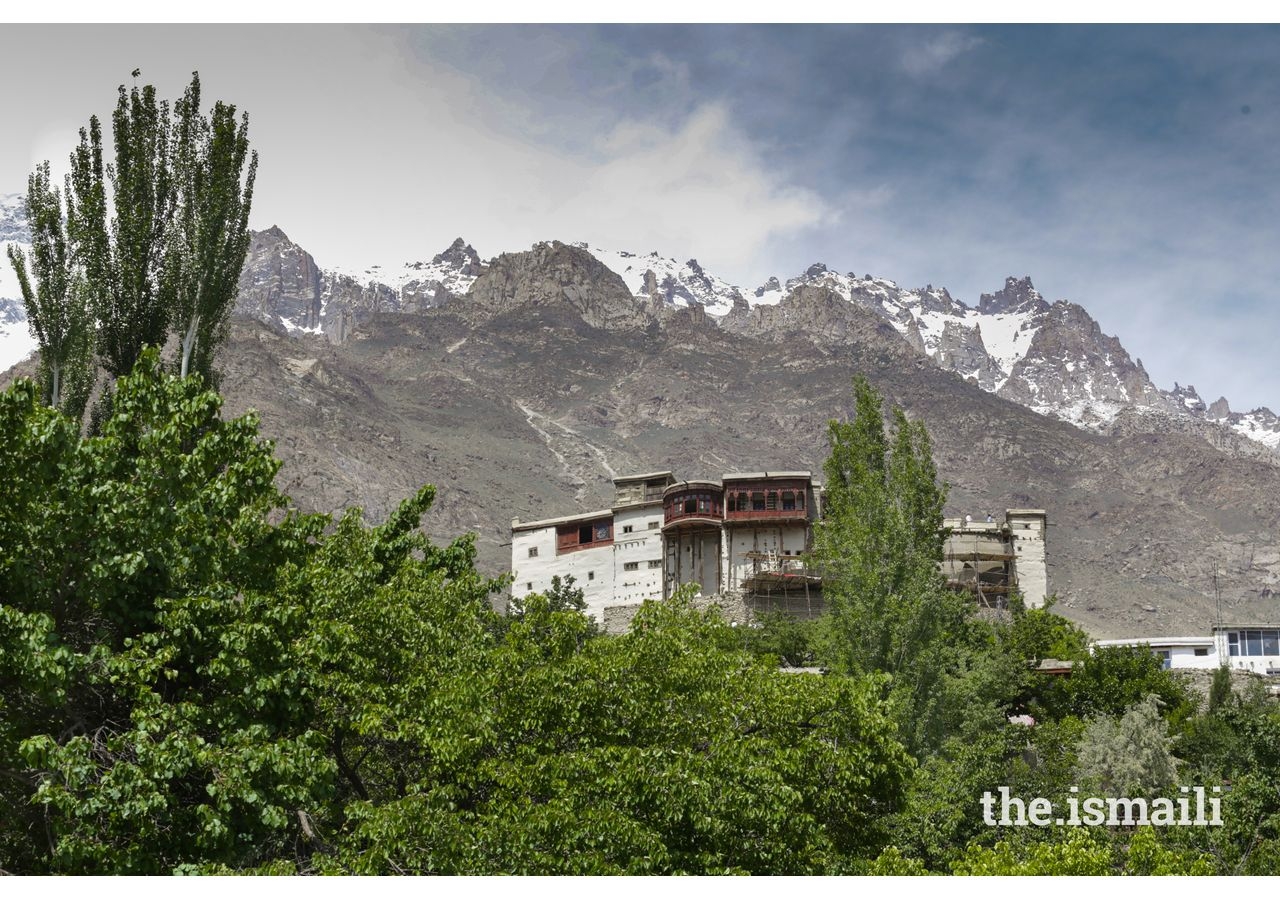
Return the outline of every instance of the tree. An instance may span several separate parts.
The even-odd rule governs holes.
[[[93,335],[92,319],[87,307],[85,287],[69,251],[60,191],[51,184],[50,167],[47,160],[30,175],[25,203],[32,237],[32,248],[27,258],[12,245],[7,248],[8,257],[16,272],[30,328],[37,340],[40,353],[41,396],[55,409],[64,409],[74,418],[81,413],[91,385],[90,361]]]
[[[180,343],[179,373],[184,377],[192,370],[212,378],[212,352],[223,337],[228,316],[238,290],[238,280],[249,246],[248,222],[258,159],[256,151],[248,154],[247,115],[242,116],[237,126],[235,106],[216,101],[208,118],[201,112],[199,73],[195,73],[183,97],[176,105],[173,170],[176,188],[176,219],[164,256],[163,291]]]
[[[1177,762],[1171,751],[1171,740],[1166,723],[1160,714],[1158,698],[1152,695],[1129,708],[1118,720],[1103,715],[1090,722],[1081,743],[1079,754],[1079,773],[1081,782],[1096,784],[1111,797],[1147,797],[1174,784],[1177,776]]]
[[[0,397],[0,464],[23,477],[0,480],[0,774],[7,814],[0,823],[0,867],[12,871],[165,872],[185,863],[214,860],[242,866],[283,851],[296,837],[295,810],[313,808],[332,772],[311,723],[310,673],[295,663],[310,620],[281,588],[312,551],[325,519],[278,511],[284,502],[271,483],[278,467],[253,418],[220,419],[220,399],[195,383],[161,375],[157,351],[151,350],[118,386],[112,412],[97,437],[81,438],[78,423],[38,402],[33,384],[20,380]]]
[[[872,679],[785,674],[741,651],[736,633],[713,612],[694,610],[686,591],[667,601],[648,600],[625,635],[583,640],[591,625],[579,611],[553,608],[546,596],[532,595],[500,640],[486,648],[483,633],[438,622],[415,646],[421,659],[414,704],[393,707],[398,714],[375,727],[402,736],[403,745],[370,750],[369,733],[352,746],[366,792],[353,794],[330,870],[354,873],[777,873],[837,872],[848,858],[876,855],[883,842],[882,819],[897,806],[910,764]],[[349,693],[349,721],[362,723],[382,706],[382,696],[360,690]],[[371,781],[365,773],[400,772]]]
[[[839,671],[850,673],[888,672],[908,745],[918,749],[941,734],[944,720],[956,711],[945,703],[945,681],[960,663],[967,605],[944,586],[939,567],[945,535],[941,524],[946,488],[938,484],[928,434],[922,423],[908,421],[902,410],[894,409],[894,436],[886,437],[881,398],[863,377],[854,379],[855,414],[852,422],[830,421],[831,454],[825,465],[826,491],[822,521],[816,526],[814,561],[823,574],[823,590],[828,610],[818,634],[819,656]]]
[[[213,353],[224,337],[250,238],[248,223],[257,168],[257,153],[249,151],[247,115],[236,116],[236,107],[217,100],[207,116],[202,110],[199,74],[194,72],[191,82],[173,108],[157,98],[154,86],[121,88],[112,121],[114,155],[111,163],[104,162],[102,128],[96,115],[80,133],[67,182],[67,237],[73,266],[84,285],[98,331],[97,346],[103,366],[113,379],[130,373],[144,346],[163,346],[172,327],[180,350],[175,368],[184,376],[194,371],[213,379]]]
[[[72,154],[67,190],[68,228],[76,263],[82,267],[91,307],[98,322],[98,351],[104,367],[114,379],[130,374],[145,345],[162,346],[171,315],[160,289],[162,264],[177,197],[173,175],[171,136],[172,124],[168,104],[157,100],[154,86],[135,86],[129,92],[121,84],[117,105],[112,117],[114,163],[104,164],[101,127],[97,116],[91,117],[88,129],[80,129],[80,142]]]

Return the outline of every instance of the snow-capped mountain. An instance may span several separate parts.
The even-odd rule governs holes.
[[[26,216],[24,196],[18,194],[0,195],[0,371],[4,371],[31,354],[36,348],[36,342],[30,333],[16,275],[7,257],[7,248],[12,246],[25,253],[30,246],[30,236]]]
[[[1280,420],[1266,408],[1245,414],[1231,413],[1224,400],[1214,412],[1180,388],[1164,393],[1152,383],[1140,360],[1133,360],[1117,338],[1107,335],[1082,306],[1065,300],[1049,303],[1026,277],[1009,277],[999,290],[982,295],[972,307],[940,287],[904,288],[886,278],[835,272],[819,262],[784,282],[775,276],[750,292],[708,272],[693,258],[684,263],[652,252],[644,255],[577,244],[621,280],[640,307],[698,308],[713,319],[727,323],[755,307],[776,305],[801,287],[821,287],[868,309],[892,326],[913,349],[984,389],[1035,411],[1095,431],[1107,430],[1125,412],[1190,419],[1225,426],[1274,450],[1280,449]],[[343,342],[353,326],[380,312],[419,312],[457,298],[474,304],[466,295],[487,264],[460,238],[429,262],[408,263],[397,269],[325,270],[277,228],[256,234],[241,283],[240,311],[294,332],[322,333],[335,342]]]
[[[635,297],[646,301],[655,298],[674,307],[701,306],[709,315],[720,317],[747,303],[737,287],[705,271],[695,258],[681,264],[673,259],[660,257],[655,251],[643,256],[625,251],[612,251],[579,243],[574,245],[587,250],[598,260],[622,278]]]
[[[1192,385],[1181,386],[1175,382],[1174,389],[1165,395],[1172,403],[1191,417],[1230,428],[1238,433],[1271,449],[1280,451],[1280,416],[1266,407],[1261,407],[1246,413],[1232,412],[1226,398],[1222,397],[1210,404],[1206,404]]]
[[[321,269],[312,256],[276,226],[253,233],[236,304],[236,313],[261,320],[292,333],[324,334],[334,343],[342,343],[353,326],[367,321],[372,315],[387,312],[417,313],[466,294],[484,267],[474,249],[459,239],[429,262],[408,263],[396,270],[386,271],[377,266],[362,270]]]
[[[984,389],[1033,410],[1099,432],[1129,411],[1201,422],[1226,428],[1280,453],[1280,417],[1265,407],[1246,413],[1232,412],[1225,398],[1206,405],[1189,385],[1162,392],[1152,383],[1140,360],[1133,360],[1117,338],[1107,335],[1081,305],[1064,300],[1049,303],[1027,278],[1008,277],[1000,290],[982,295],[972,307],[940,287],[904,288],[887,278],[832,271],[820,262],[784,281],[774,276],[753,290],[745,290],[709,272],[696,261],[575,244],[620,278],[634,299],[648,308],[697,308],[723,323],[756,307],[775,306],[801,287],[823,287],[883,318],[917,352]],[[461,237],[428,261],[408,262],[398,267],[322,268],[310,254],[275,226],[254,234],[241,278],[236,313],[261,320],[289,333],[322,335],[335,344],[346,340],[352,329],[380,313],[417,313],[465,297],[488,264]],[[0,263],[0,371],[34,351],[11,266]],[[21,195],[0,196],[0,243],[27,247],[29,240]]]

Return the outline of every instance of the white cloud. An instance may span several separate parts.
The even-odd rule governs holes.
[[[953,31],[948,31],[931,37],[919,45],[910,45],[904,49],[899,61],[903,70],[913,77],[926,77],[939,71],[958,56],[982,44],[981,38]]]

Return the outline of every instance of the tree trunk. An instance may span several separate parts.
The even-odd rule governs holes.
[[[193,315],[190,320],[188,327],[183,339],[180,377],[185,378],[188,374],[190,361],[194,348],[199,320],[199,315]]]

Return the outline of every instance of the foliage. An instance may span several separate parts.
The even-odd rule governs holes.
[[[175,105],[173,164],[175,195],[175,220],[163,254],[162,295],[180,342],[179,373],[199,372],[211,381],[213,348],[225,337],[228,316],[238,291],[238,281],[250,240],[248,224],[258,157],[248,152],[247,115],[236,121],[236,107],[217,100],[207,118],[201,111],[199,75],[195,73],[183,97]]]
[[[1158,698],[1152,695],[1131,707],[1118,720],[1104,715],[1089,722],[1080,748],[1079,761],[1080,783],[1098,786],[1108,797],[1148,797],[1173,786],[1177,778],[1176,761],[1171,752],[1171,738],[1168,734],[1167,725],[1160,713]]]
[[[1078,662],[1069,678],[1058,679],[1046,685],[1039,698],[1048,714],[1056,716],[1071,715],[1086,717],[1123,715],[1127,709],[1153,695],[1158,698],[1163,714],[1173,722],[1181,721],[1193,713],[1196,706],[1180,673],[1163,669],[1161,660],[1143,646],[1109,646],[1094,648],[1091,654]]]
[[[163,256],[176,202],[171,145],[172,122],[167,102],[158,101],[153,85],[121,87],[112,120],[114,163],[105,164],[101,123],[95,115],[80,133],[80,140],[72,155],[67,194],[68,234],[76,263],[82,268],[92,310],[98,322],[97,347],[107,373],[118,378],[131,372],[145,345],[163,346],[170,315],[160,290]]]
[[[1091,829],[1076,828],[1068,830],[1058,840],[1019,845],[1006,841],[998,842],[992,849],[971,845],[963,857],[953,864],[952,873],[956,875],[1050,875],[1091,876],[1112,874],[1113,852],[1111,846]]]
[[[486,691],[481,704],[437,689],[418,715],[432,714],[434,730],[423,734],[418,757],[440,761],[431,778],[386,803],[356,803],[350,808],[355,830],[335,859],[337,869],[350,872],[489,873],[821,872],[835,870],[843,854],[867,853],[880,844],[878,821],[898,799],[909,765],[871,683],[842,678],[787,675],[736,650],[736,634],[712,613],[695,611],[686,596],[646,603],[626,636],[584,641],[586,622],[577,612],[553,610],[545,597],[534,595],[491,655],[482,689],[470,678],[458,685]],[[459,713],[458,707],[487,710],[481,720]]]
[[[625,637],[596,637],[571,583],[530,598],[502,631],[487,600],[502,584],[477,574],[471,537],[437,548],[416,527],[435,492],[425,487],[377,527],[368,527],[354,509],[337,521],[289,512],[272,484],[278,466],[251,417],[222,421],[218,397],[195,380],[164,375],[155,350],[117,388],[111,416],[97,437],[82,438],[75,423],[41,403],[27,380],[0,395],[0,463],[28,475],[0,485],[0,792],[15,814],[0,824],[0,867],[9,871],[79,873],[222,872],[837,872],[878,854],[912,768],[876,679],[787,674],[741,650],[737,632],[684,596],[645,605]]]
[[[31,332],[36,337],[40,354],[40,396],[52,407],[62,409],[75,419],[82,413],[91,385],[90,359],[92,354],[93,330],[84,286],[70,258],[60,192],[51,182],[50,167],[46,161],[29,178],[25,203],[33,247],[26,257],[11,244],[7,249],[7,255],[16,273]]]
[[[817,635],[818,656],[839,672],[888,674],[892,677],[890,692],[900,713],[900,725],[909,745],[918,750],[937,740],[955,720],[956,707],[947,701],[947,679],[963,665],[964,649],[952,640],[965,631],[966,601],[945,588],[939,570],[943,545],[942,514],[946,488],[938,485],[928,434],[922,423],[908,421],[900,409],[893,410],[894,434],[885,435],[881,398],[863,377],[854,380],[855,415],[851,422],[830,421],[831,454],[824,467],[827,488],[822,520],[815,528],[814,562],[823,573],[827,611]]]
[[[213,352],[223,339],[249,242],[248,222],[258,157],[248,149],[247,116],[236,120],[236,107],[216,101],[209,116],[202,114],[199,76],[195,75],[172,111],[151,86],[121,87],[112,120],[112,154],[108,160],[100,121],[93,115],[72,152],[66,186],[66,219],[62,214],[62,196],[51,185],[48,161],[39,166],[29,180],[27,204],[34,242],[29,262],[11,248],[8,255],[17,273],[29,319],[41,350],[43,394],[52,405],[78,415],[92,387],[93,352],[112,378],[129,374],[146,346],[164,346],[171,326],[177,333],[179,373],[199,372],[210,382],[214,381]],[[110,413],[109,388],[94,418],[95,430]]]
[[[815,622],[802,620],[781,611],[767,611],[756,615],[755,620],[745,631],[746,649],[756,656],[774,661],[780,665],[792,667],[811,667],[817,660],[812,646]]]
[[[219,398],[197,384],[161,377],[157,354],[151,350],[119,386],[113,413],[99,436],[81,440],[77,423],[39,404],[32,384],[21,380],[0,397],[0,464],[24,477],[5,480],[0,490],[0,641],[5,677],[0,684],[2,768],[33,791],[3,827],[2,853],[31,859],[30,835],[48,835],[48,852],[39,864],[54,871],[160,871],[190,856],[243,862],[246,854],[270,853],[280,824],[327,775],[315,735],[307,728],[309,699],[304,674],[294,669],[289,649],[307,627],[302,609],[277,603],[275,592],[291,561],[306,554],[323,521],[288,513],[274,526],[266,518],[282,501],[271,483],[278,466],[251,417],[222,421]]]

